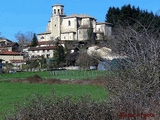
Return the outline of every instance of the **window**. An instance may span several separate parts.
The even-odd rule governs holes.
[[[41,38],[42,39],[44,39],[43,35]]]
[[[54,9],[54,14],[56,14],[56,9]]]
[[[60,12],[58,8],[58,10],[58,15]]]
[[[65,39],[66,39],[65,35],[64,38]]]
[[[56,23],[55,26],[56,28]]]
[[[45,52],[45,50],[42,51]]]
[[[48,59],[50,55],[50,54],[45,55],[47,56]]]
[[[79,31],[79,34],[81,34],[81,31]]]
[[[63,9],[61,9],[61,14],[63,14]]]
[[[68,26],[72,25],[71,24],[70,19],[68,22]]]

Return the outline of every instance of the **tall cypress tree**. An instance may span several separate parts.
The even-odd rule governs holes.
[[[56,44],[56,48],[53,55],[54,56],[53,60],[54,58],[54,64],[53,62],[54,66],[55,67],[60,67],[60,64],[64,62],[65,60],[65,52],[63,47],[60,43],[59,45],[59,41],[57,41]]]
[[[34,33],[31,43],[31,47],[34,47],[38,45],[38,40],[36,34]]]

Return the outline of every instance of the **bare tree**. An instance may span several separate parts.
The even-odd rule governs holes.
[[[89,56],[87,53],[88,52],[81,52],[78,57],[76,61],[76,64],[80,66],[81,68],[86,70],[87,68],[87,70],[90,69],[90,66],[97,66],[98,62],[96,58],[95,60],[94,58]]]
[[[123,70],[116,71],[117,74],[115,74],[111,76],[109,81],[107,80],[108,85],[107,88],[109,89],[110,93],[110,98],[112,102],[112,104],[115,108],[114,109],[115,114],[117,114],[121,112],[137,114],[138,113],[151,112],[155,114],[155,115],[159,115],[160,113],[159,106],[160,108],[160,82],[159,78],[160,72],[160,40],[159,31],[152,30],[148,30],[147,27],[142,26],[143,29],[139,30],[135,29],[137,28],[132,26],[127,26],[123,27],[119,25],[120,26],[116,26],[114,33],[113,39],[108,42],[109,46],[113,49],[113,51],[120,54],[122,53],[126,55],[130,60],[130,68]],[[143,24],[138,23],[141,25]]]
[[[15,38],[17,39],[20,49],[20,51],[28,45],[31,41],[33,37],[34,33],[33,32],[29,32],[23,33],[19,32],[15,34]]]

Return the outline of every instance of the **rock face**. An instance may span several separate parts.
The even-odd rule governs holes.
[[[93,56],[104,59],[104,60],[108,60],[119,59],[127,58],[127,56],[122,56],[115,53],[109,48],[105,47],[101,47],[101,48],[97,46],[91,46],[93,47],[89,47],[87,51],[88,55]]]

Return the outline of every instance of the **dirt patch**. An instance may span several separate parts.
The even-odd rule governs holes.
[[[105,86],[106,84],[105,80],[101,79],[97,79],[99,78],[93,80],[89,79],[79,80],[67,80],[53,79],[44,79],[39,76],[40,75],[34,74],[36,75],[26,78],[27,79],[12,80],[9,82],[15,82],[26,83],[30,83],[45,84],[75,84],[88,85],[86,84],[90,85],[94,85]]]
[[[43,80],[39,75],[35,74],[35,75],[27,78],[27,81],[30,83],[39,83],[43,81]]]

